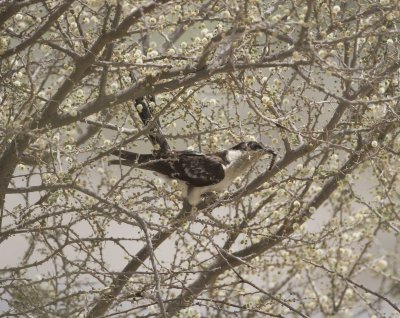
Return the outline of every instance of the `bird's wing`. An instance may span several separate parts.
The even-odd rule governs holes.
[[[199,187],[212,185],[220,182],[225,177],[225,173],[222,165],[216,158],[199,153],[188,151],[183,151],[181,152],[175,152],[166,157],[149,161],[138,166],[140,168],[154,171],[167,176],[173,179],[176,179],[184,181],[193,186]]]

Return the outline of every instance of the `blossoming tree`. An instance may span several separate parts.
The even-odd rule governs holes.
[[[400,167],[399,40],[400,5],[397,0],[363,1],[279,0],[273,1],[171,0],[5,1],[0,4],[0,283],[0,317],[150,317],[252,317],[379,316],[399,313],[399,291]],[[267,159],[254,166],[250,173],[237,179],[228,192],[206,196],[194,210],[184,204],[177,188],[165,186],[157,177],[132,167],[108,166],[112,152],[123,147],[140,152],[158,151],[163,144],[171,148],[211,152],[251,139],[262,141],[280,154],[271,170]]]

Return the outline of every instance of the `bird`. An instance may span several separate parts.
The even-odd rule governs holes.
[[[270,166],[272,168],[276,155],[275,151],[259,142],[253,141],[245,141],[237,144],[231,148],[213,153],[204,153],[188,150],[179,151],[175,150],[170,150],[164,153],[141,154],[121,149],[114,150],[110,153],[120,158],[116,160],[110,160],[108,164],[132,166],[141,169],[153,171],[168,183],[173,184],[181,191],[183,196],[191,206],[197,206],[200,201],[202,195],[213,191],[220,192],[224,191],[234,182],[236,178],[243,174],[258,160],[264,155],[269,154],[273,156]]]

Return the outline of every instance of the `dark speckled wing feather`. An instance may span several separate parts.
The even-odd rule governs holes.
[[[140,168],[154,171],[167,176],[173,179],[181,180],[187,182],[189,185],[198,187],[207,186],[219,183],[225,176],[224,170],[219,157],[215,156],[207,156],[203,154],[189,151],[183,151],[179,152],[172,152],[163,158],[155,159],[139,165]]]

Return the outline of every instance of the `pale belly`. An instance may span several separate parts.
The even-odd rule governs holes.
[[[155,173],[158,175],[169,184],[172,184],[172,182],[177,182],[176,187],[182,192],[182,196],[187,199],[187,200],[192,206],[196,206],[201,200],[201,195],[210,192],[214,191],[221,192],[226,190],[234,181],[237,177],[243,173],[243,171],[247,170],[251,164],[251,161],[241,161],[238,165],[234,166],[228,166],[225,170],[225,178],[220,182],[216,184],[208,186],[200,187],[194,187],[190,188],[186,182],[180,180],[172,179],[162,175]]]

